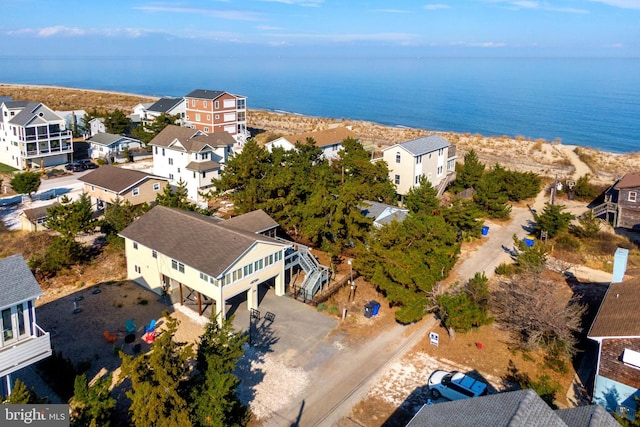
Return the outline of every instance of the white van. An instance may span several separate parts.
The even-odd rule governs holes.
[[[434,400],[441,396],[451,400],[457,400],[486,395],[488,390],[487,384],[457,371],[447,372],[448,371],[437,370],[432,373],[428,380],[428,387]]]

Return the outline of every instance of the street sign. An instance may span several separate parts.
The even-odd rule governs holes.
[[[439,335],[438,334],[434,332],[430,332],[429,336],[430,338],[430,343],[433,345],[438,346],[439,339]]]

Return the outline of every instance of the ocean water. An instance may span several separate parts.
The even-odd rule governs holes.
[[[325,57],[321,58],[265,57],[218,58],[214,57],[72,57],[36,58],[0,56],[0,83],[41,84],[118,91],[157,96],[182,96],[196,88],[227,91],[248,96],[248,108],[280,110],[314,116],[366,120],[388,125],[415,127],[441,131],[469,132],[490,135],[524,136],[618,152],[640,151],[640,59],[606,58],[593,59],[527,58],[425,58]]]

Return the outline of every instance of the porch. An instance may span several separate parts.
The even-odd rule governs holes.
[[[14,372],[50,356],[52,351],[49,332],[46,332],[34,322],[32,326],[34,333],[33,335],[6,344],[0,348],[0,377],[3,377]]]

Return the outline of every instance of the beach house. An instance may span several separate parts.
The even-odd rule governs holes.
[[[168,116],[175,117],[179,119],[177,123],[178,125],[182,123],[186,114],[186,100],[183,98],[164,97],[159,99],[141,111],[141,116],[143,125],[147,126],[161,115],[164,114]]]
[[[35,300],[42,295],[42,290],[21,254],[0,259],[0,324],[2,331],[0,338],[0,380],[0,395],[10,395],[12,385],[11,374],[51,355],[52,351],[49,333],[44,331],[36,322]]]
[[[168,179],[141,171],[113,166],[105,165],[77,179],[83,183],[83,192],[90,197],[92,204],[96,210],[102,210],[108,205],[114,203],[117,198],[123,202],[127,201],[135,206],[146,203],[151,204],[155,201],[157,195],[161,193],[168,184]]]
[[[455,178],[456,146],[438,135],[429,135],[384,148],[382,159],[387,163],[389,170],[389,179],[395,184],[397,194],[405,196],[411,188],[418,185],[421,177],[425,177],[432,185],[441,194],[447,184]]]
[[[166,177],[172,186],[177,186],[180,181],[186,185],[189,199],[202,206],[206,205],[207,200],[200,195],[214,188],[211,180],[219,178],[221,169],[226,162],[236,141],[231,134],[225,131],[209,134],[198,129],[169,125],[158,134],[149,144],[152,148],[153,158],[153,173],[159,176]]]
[[[598,344],[598,355],[593,390],[593,401],[604,406],[607,410],[616,412],[633,420],[636,415],[636,399],[640,397],[640,312],[638,308],[640,304],[640,279],[635,279],[615,283],[611,283],[596,315],[587,336]]]
[[[197,306],[201,316],[209,305],[220,322],[226,318],[226,302],[235,295],[246,294],[247,309],[256,309],[258,305],[258,286],[264,284],[273,287],[277,296],[285,295],[286,270],[303,260],[311,262],[304,253],[294,250],[294,243],[273,237],[277,223],[262,211],[254,211],[227,221],[183,210],[160,206],[156,206],[147,213],[135,221],[119,234],[125,239],[128,278],[159,294],[169,294],[172,300],[181,304],[189,302]],[[311,280],[321,281],[317,272],[304,270],[308,273],[305,283]]]
[[[88,153],[90,158],[97,159],[104,159],[108,162],[113,162],[122,157],[124,150],[137,149],[143,146],[139,140],[125,136],[108,133],[104,133],[98,133],[90,137],[87,141],[89,145]],[[122,161],[128,161],[128,159],[123,159]]]
[[[320,148],[324,157],[330,161],[338,157],[338,153],[342,148],[342,143],[345,139],[349,138],[357,140],[357,136],[349,127],[339,126],[323,130],[285,136],[276,139],[266,144],[265,147],[270,153],[274,147],[280,147],[287,151],[295,149],[295,144],[298,142],[304,145],[309,140],[313,140],[315,146]]]
[[[604,217],[615,227],[619,227],[636,230],[640,230],[640,172],[633,172],[626,174],[605,191],[605,199],[603,203],[593,208],[592,211],[596,217]]]
[[[21,170],[57,166],[69,162],[73,155],[72,132],[68,130],[65,119],[43,104],[34,102],[20,101],[5,101],[0,106],[0,162]]]
[[[213,134],[225,132],[231,135],[239,144],[243,144],[249,136],[247,129],[246,112],[246,96],[235,95],[224,91],[197,89],[184,96],[185,102],[185,113],[184,126],[190,127],[201,131],[207,134]]]

